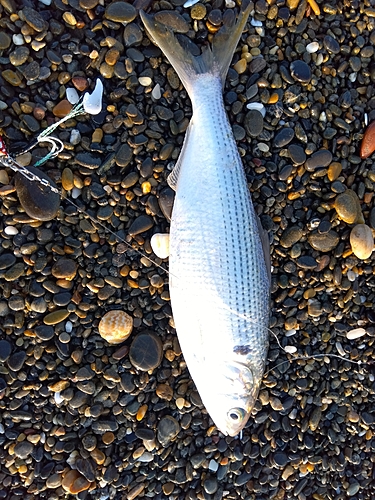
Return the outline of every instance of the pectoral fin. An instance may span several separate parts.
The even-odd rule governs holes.
[[[264,229],[258,216],[256,216],[257,223],[263,250],[269,282],[271,283],[271,270],[270,249],[270,244],[268,234],[268,232]]]

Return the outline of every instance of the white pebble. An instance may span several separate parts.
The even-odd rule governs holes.
[[[84,94],[83,101],[83,105],[85,112],[92,115],[96,115],[100,113],[102,108],[103,84],[101,80],[97,77],[95,88],[91,94],[87,92]]]
[[[80,130],[74,129],[71,131],[70,138],[70,144],[74,145],[78,145],[80,143],[81,139],[81,135],[79,131]]]
[[[265,153],[268,152],[269,152],[269,146],[267,144],[260,142],[262,143],[258,143],[258,147],[260,151]]]
[[[6,226],[4,230],[5,234],[9,236],[13,236],[17,234],[19,232],[17,228],[13,226]]]
[[[73,105],[76,104],[79,100],[79,96],[77,90],[74,88],[67,88],[66,91],[66,97],[69,102]]]
[[[147,87],[151,85],[152,81],[153,80],[149,77],[139,77],[138,80],[141,86]]]
[[[361,337],[367,333],[365,329],[361,328],[358,328],[351,330],[346,333],[346,337],[351,340],[357,339]]]
[[[310,42],[306,47],[307,52],[310,53],[314,53],[318,51],[319,47],[319,43],[317,42]]]
[[[211,472],[215,472],[217,471],[219,466],[218,462],[214,461],[216,460],[211,459],[209,463],[209,470],[213,471]]]
[[[288,354],[292,354],[296,352],[297,352],[297,348],[294,346],[292,346],[288,345],[284,347],[285,352],[290,353]]]
[[[354,282],[356,279],[358,275],[354,271],[350,270],[347,273],[347,277],[349,281]]]
[[[293,329],[285,331],[284,335],[287,337],[290,337],[296,334],[297,330],[296,329]]]
[[[265,31],[263,26],[257,26],[256,28],[255,26],[255,31],[260,37],[264,37],[265,35]]]
[[[325,111],[324,111],[320,114],[319,119],[319,121],[323,122],[327,122],[327,117]]]
[[[64,402],[64,398],[61,397],[61,393],[59,392],[55,392],[54,394],[54,398],[57,405],[58,403],[58,405]]]
[[[15,34],[12,36],[12,40],[14,44],[18,46],[26,44],[24,38],[22,34]]]
[[[153,454],[149,452],[145,451],[137,460],[137,461],[147,463],[152,461],[153,459]]]
[[[188,8],[194,5],[200,1],[198,0],[187,0],[183,5],[184,8]]]
[[[364,122],[367,127],[368,124],[368,114],[366,113],[364,113]]]
[[[319,53],[318,55],[317,53],[317,57],[315,63],[316,66],[320,66],[323,63],[324,57],[322,53]]]
[[[71,333],[73,328],[72,322],[71,321],[67,321],[65,327],[65,329],[67,333]]]
[[[263,24],[262,23],[260,20],[257,20],[253,18],[251,18],[250,24],[255,27],[262,27]]]
[[[255,109],[259,111],[262,115],[264,117],[266,113],[266,111],[265,107],[262,103],[252,102],[246,105],[247,109]]]
[[[349,76],[349,80],[353,83],[356,81],[357,77],[357,73],[355,71],[353,74],[352,72]]]
[[[235,6],[235,2],[232,0],[225,0],[225,4],[227,8],[234,8]]]
[[[152,237],[150,241],[151,247],[156,256],[163,259],[169,257],[169,234],[157,233],[155,233]]]
[[[73,199],[77,199],[81,194],[81,190],[79,188],[75,187],[72,190],[71,195]]]
[[[4,434],[5,433],[5,429],[3,425],[4,424],[0,424],[0,434]]]
[[[337,351],[338,352],[340,356],[345,357],[346,354],[343,348],[341,343],[339,342],[337,342],[335,343]]]
[[[8,108],[8,106],[4,101],[0,100],[0,110],[4,110],[4,109]]]
[[[47,6],[51,5],[52,0],[39,0],[39,2]]]
[[[161,93],[160,84],[156,84],[151,93],[153,99],[158,100],[161,98]]]

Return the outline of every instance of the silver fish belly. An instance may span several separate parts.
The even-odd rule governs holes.
[[[193,114],[177,164],[168,182],[177,191],[171,218],[169,263],[171,304],[177,333],[185,360],[203,403],[215,424],[224,434],[235,436],[245,426],[256,400],[264,369],[268,346],[269,298],[270,280],[265,257],[263,232],[252,204],[242,164],[223,103],[222,86],[229,64],[251,8],[250,4],[243,3],[237,24],[225,28],[214,38],[212,49],[208,49],[200,56],[193,56],[182,47],[169,29],[142,13],[141,17],[150,34],[166,54],[180,76],[192,100]]]

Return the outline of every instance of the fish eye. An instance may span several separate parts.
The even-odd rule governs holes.
[[[244,409],[240,408],[234,408],[230,410],[229,409],[228,415],[229,419],[233,421],[234,422],[238,422],[242,420],[244,418],[245,414],[246,413]]]

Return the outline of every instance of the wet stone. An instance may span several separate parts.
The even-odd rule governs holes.
[[[15,48],[15,50],[10,53],[9,58],[12,65],[17,67],[23,64],[27,61],[30,52],[27,46],[20,46]]]
[[[60,203],[60,198],[59,194],[52,191],[48,186],[44,186],[39,182],[27,180],[22,174],[17,173],[15,177],[15,184],[20,202],[26,213],[31,217],[37,220],[46,221],[50,220],[56,217]],[[45,173],[34,167],[29,166],[28,168],[33,174],[46,181],[55,188],[58,188],[55,184]]]
[[[290,73],[293,79],[304,84],[306,84],[310,82],[312,74],[310,68],[304,61],[300,60],[296,60],[291,63],[290,68]]]
[[[157,429],[157,438],[161,445],[164,447],[168,446],[177,436],[180,431],[180,426],[176,419],[171,416],[167,415],[167,416],[163,417],[158,424]]]
[[[52,274],[55,278],[62,279],[72,280],[75,276],[77,271],[77,265],[75,261],[71,259],[67,258],[61,258],[56,261],[52,267]]]
[[[6,340],[0,340],[0,362],[5,362],[9,357],[11,353],[12,349],[10,342],[9,342]]]
[[[2,317],[6,316],[9,312],[10,311],[8,306],[6,302],[4,301],[0,301],[0,317]]]
[[[134,339],[129,350],[129,358],[132,364],[141,371],[149,371],[154,369],[161,364],[163,353],[163,348],[161,340],[155,333],[145,331],[139,334]]]
[[[152,218],[146,215],[141,215],[134,220],[128,230],[129,235],[134,236],[143,232],[147,231],[153,227],[154,223]]]
[[[1,74],[4,79],[5,80],[13,86],[17,86],[21,85],[22,81],[22,80],[18,74],[12,70],[8,69],[5,70],[1,72]]]
[[[218,487],[218,482],[216,478],[211,477],[207,477],[204,482],[203,485],[204,489],[207,494],[213,494],[217,491]]]
[[[249,67],[249,71],[252,73],[259,73],[263,71],[267,65],[267,64],[266,60],[262,57],[256,57],[250,62]]]
[[[16,257],[12,254],[8,253],[5,253],[0,255],[0,270],[2,270],[12,266],[16,261]]]
[[[332,159],[332,154],[330,151],[322,149],[317,151],[310,156],[307,160],[305,165],[306,169],[307,170],[311,172],[317,169],[317,168],[326,167],[331,163]]]
[[[300,146],[299,145],[291,144],[288,148],[288,152],[291,159],[295,165],[302,165],[306,160],[306,155],[304,149]]]
[[[17,263],[8,269],[4,275],[5,280],[8,281],[14,281],[21,277],[24,273],[24,264],[22,263]]]
[[[134,20],[137,14],[136,9],[129,3],[120,1],[118,2],[113,2],[106,7],[105,16],[108,20],[115,22],[126,22],[128,23]]]
[[[120,167],[124,168],[125,167],[129,164],[131,160],[133,155],[133,152],[129,145],[125,143],[120,146],[120,147],[116,153],[115,158],[116,164]]]
[[[299,257],[296,262],[298,266],[304,269],[311,269],[311,270],[316,268],[318,264],[317,264],[316,260],[313,257],[306,255]]]
[[[161,211],[168,221],[170,221],[171,217],[174,199],[174,192],[170,187],[166,187],[160,192],[158,201]]]
[[[364,219],[362,214],[360,202],[357,194],[352,190],[348,189],[343,193],[339,194],[335,199],[334,206],[339,218],[345,222],[349,224],[359,223],[363,223]]]
[[[92,482],[95,480],[95,469],[93,464],[91,460],[89,459],[84,460],[82,459],[78,459],[76,463],[77,470],[89,481]]]
[[[16,372],[22,369],[22,368],[27,356],[25,351],[18,351],[11,355],[9,359],[8,360],[8,365],[9,369]]]
[[[25,66],[22,70],[22,72],[24,76],[27,80],[32,81],[38,79],[40,74],[40,66],[38,62],[37,61],[33,61]]]
[[[285,453],[281,452],[276,452],[273,457],[273,462],[276,466],[280,468],[284,468],[288,463],[289,461],[288,457]]]
[[[11,38],[3,31],[1,31],[0,34],[0,50],[4,50],[8,48],[10,46],[11,42]]]
[[[263,129],[263,116],[258,110],[252,109],[247,112],[245,116],[244,122],[244,126],[247,134],[251,137],[256,137],[262,133]]]
[[[11,310],[16,311],[23,310],[25,307],[25,302],[23,297],[19,295],[14,295],[9,298],[8,305]]]
[[[88,403],[89,402],[89,398],[87,394],[79,390],[75,392],[73,398],[69,401],[69,405],[73,408],[79,408],[83,405]]]
[[[172,119],[174,115],[173,114],[172,110],[163,106],[162,106],[159,105],[155,106],[154,110],[158,118],[162,120],[167,120],[165,121]]]
[[[14,452],[17,457],[22,459],[26,459],[32,452],[34,448],[34,445],[30,442],[25,440],[16,444],[14,448]]]
[[[287,127],[282,129],[275,135],[273,142],[274,147],[279,148],[281,148],[289,144],[294,137],[294,131],[291,127]]]
[[[95,169],[99,167],[101,165],[102,161],[100,157],[99,156],[92,153],[86,152],[80,152],[76,154],[75,158],[75,162],[79,165],[83,166],[90,169]]]
[[[340,51],[340,46],[338,42],[331,36],[330,35],[326,35],[323,40],[323,44],[327,51],[332,54],[338,54]]]
[[[106,432],[116,432],[118,429],[118,424],[116,421],[108,420],[105,421],[103,420],[99,421],[97,421],[93,422],[92,426],[92,430],[97,433],[102,434]]]
[[[337,233],[331,230],[326,233],[321,234],[317,232],[315,232],[309,235],[308,240],[311,246],[316,250],[323,252],[329,252],[333,250],[337,247],[339,241],[339,237]]]
[[[142,41],[143,37],[142,31],[140,29],[137,24],[133,23],[131,23],[126,26],[125,25],[124,34],[124,40],[125,44],[127,47],[131,47],[133,45],[137,45]]]
[[[48,314],[44,317],[43,322],[47,325],[53,325],[57,324],[66,319],[69,315],[70,314],[68,310],[64,309],[60,309],[52,312]]]
[[[302,229],[296,226],[291,226],[286,229],[283,233],[280,239],[280,244],[285,248],[289,248],[291,247],[301,239],[303,234]]]
[[[47,29],[48,25],[39,12],[29,7],[24,7],[22,10],[22,14],[24,17],[27,24],[32,27],[35,31],[40,32],[41,32]]]

